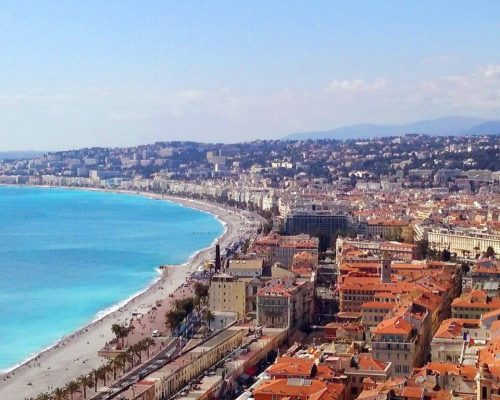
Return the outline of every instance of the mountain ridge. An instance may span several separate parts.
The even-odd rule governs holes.
[[[424,134],[440,136],[461,136],[487,134],[500,134],[500,119],[487,119],[471,117],[454,116],[424,120],[414,122],[406,124],[377,124],[369,123],[349,125],[343,126],[329,130],[320,131],[300,132],[287,135],[282,139],[287,140],[328,139],[353,139],[372,138],[390,136],[397,136],[407,134]]]

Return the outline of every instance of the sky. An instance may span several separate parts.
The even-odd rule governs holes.
[[[257,139],[278,138],[294,132],[325,130],[356,123],[399,123],[455,115],[500,119],[500,1],[333,1],[228,1],[125,1],[2,1],[0,5],[0,150],[57,150],[94,146],[125,146],[172,140],[235,142]]]

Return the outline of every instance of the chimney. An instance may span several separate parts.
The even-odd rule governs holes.
[[[220,251],[220,247],[217,243],[215,250],[215,268],[216,272],[220,272],[221,268],[221,262]]]

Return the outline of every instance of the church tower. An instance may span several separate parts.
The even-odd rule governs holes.
[[[488,366],[486,363],[482,363],[479,367],[478,373],[475,378],[477,385],[477,390],[476,388],[477,396],[477,400],[491,400],[492,382],[492,376]]]
[[[390,283],[391,281],[391,260],[387,253],[384,253],[382,257],[381,263],[381,267],[380,278],[382,283]]]

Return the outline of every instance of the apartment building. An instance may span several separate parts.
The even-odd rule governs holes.
[[[237,318],[240,319],[244,317],[246,313],[246,283],[237,276],[226,274],[228,273],[222,273],[214,275],[212,278],[209,289],[209,309],[213,311],[224,312],[232,312],[237,314]]]
[[[333,211],[314,210],[308,211],[295,210],[290,212],[284,216],[283,226],[284,230],[287,235],[295,235],[303,233],[311,235],[323,235],[332,236],[336,234],[341,234],[346,232],[350,224],[349,216],[345,213]]]
[[[466,319],[452,318],[443,321],[433,338],[431,344],[431,357],[434,362],[450,362],[456,364],[460,364],[465,354],[466,348],[474,343],[485,344],[489,337],[489,331],[485,329],[481,326],[481,321],[476,319]]]
[[[273,279],[257,292],[257,324],[263,326],[279,328],[285,328],[297,329],[304,323],[309,324],[312,316],[313,296],[313,289],[310,282],[300,282],[296,281],[292,278],[281,278],[279,279]]]
[[[274,379],[265,381],[253,391],[254,400],[280,400],[285,399],[308,400],[342,400],[346,399],[345,386],[340,383],[329,383],[324,381],[307,379],[289,378],[291,379]]]
[[[147,376],[148,380],[157,381],[158,391],[157,389],[156,399],[166,399],[170,398],[190,381],[211,367],[223,358],[225,354],[241,345],[247,331],[240,329],[226,329],[220,333],[181,356],[157,371]]]
[[[484,260],[478,260],[471,268],[470,273],[472,281],[473,286],[481,285],[482,286],[487,283],[496,283],[500,282],[500,260],[482,259]],[[498,285],[497,288],[498,291]]]
[[[500,298],[492,298],[487,295],[487,293],[481,290],[474,290],[465,296],[455,298],[451,304],[452,318],[473,319],[480,319],[484,314],[495,310],[500,309]]]
[[[294,261],[294,257],[299,254],[309,254],[317,265],[318,261],[318,250],[319,242],[318,238],[313,238],[306,234],[302,234],[293,236],[283,236],[275,233],[270,235],[257,238],[252,244],[248,252],[262,257],[269,265],[273,265],[279,263],[288,269],[292,268]]]
[[[226,271],[227,273],[241,278],[246,277],[251,278],[255,277],[259,277],[262,275],[263,269],[264,260],[260,258],[253,258],[249,259],[245,258],[243,259],[233,259],[229,260],[228,267]]]
[[[377,237],[387,239],[393,239],[402,237],[407,235],[407,231],[410,227],[409,222],[407,221],[388,219],[368,219],[362,226],[361,232],[371,237]]]
[[[483,254],[487,251],[488,247],[492,247],[496,254],[500,254],[500,234],[490,233],[471,228],[470,229],[462,228],[436,228],[428,229],[427,238],[430,248],[439,251],[447,250],[455,254],[460,257],[469,258],[475,258]]]
[[[393,367],[393,374],[397,376],[404,376],[410,373],[416,362],[417,333],[410,323],[405,320],[401,315],[396,317],[384,320],[374,329],[372,339],[372,353],[375,359],[392,363]]]
[[[378,240],[352,239],[339,237],[336,241],[336,262],[338,266],[343,262],[349,260],[352,256],[356,257],[359,253],[355,251],[360,251],[366,256],[380,256],[384,254],[394,260],[410,262],[418,258],[417,250],[417,246],[413,244]]]

